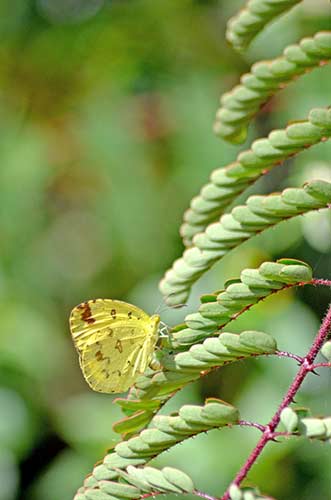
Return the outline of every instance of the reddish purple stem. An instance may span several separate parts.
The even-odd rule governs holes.
[[[266,430],[266,426],[262,425],[258,423],[244,420],[240,420],[237,425],[251,427],[256,428],[262,432],[263,432]]]
[[[262,436],[246,461],[234,479],[233,483],[239,486],[246,477],[251,468],[264,449],[267,443],[275,438],[275,430],[279,423],[282,410],[290,405],[298,391],[308,373],[312,371],[313,367],[317,366],[312,364],[326,339],[331,328],[331,304],[330,304],[317,335],[307,355],[303,358],[302,363],[297,374],[273,417],[263,432]],[[324,284],[331,285],[331,281],[327,283],[327,280],[314,280],[314,284]],[[230,500],[229,490],[228,489],[220,500]]]
[[[323,279],[318,279],[314,278],[312,281],[312,284],[317,285],[327,286],[331,287],[331,280]]]
[[[218,500],[218,499],[212,496],[200,491],[196,490],[193,491],[194,495],[198,496],[206,500]]]
[[[312,365],[311,370],[312,371],[313,371],[318,368],[324,367],[331,368],[331,362],[326,362],[322,363],[317,363]]]
[[[300,356],[294,354],[286,351],[276,351],[276,352],[272,354],[274,354],[280,357],[285,357],[293,359],[297,361],[300,365],[303,363],[304,360],[305,359]]]

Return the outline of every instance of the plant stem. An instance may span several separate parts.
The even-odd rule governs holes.
[[[233,483],[239,486],[246,477],[249,471],[260,455],[269,441],[273,440],[275,435],[274,432],[279,423],[282,410],[288,406],[293,400],[308,373],[312,371],[313,362],[327,337],[331,328],[331,304],[330,304],[317,335],[308,353],[303,360],[302,364],[276,412],[269,423],[266,427],[260,439],[248,458],[234,479]],[[220,500],[230,500],[229,488]]]
[[[240,420],[237,425],[251,427],[256,428],[262,432],[264,432],[266,428],[265,426],[258,423],[244,420]]]
[[[302,364],[304,360],[302,357],[292,353],[285,351],[276,351],[274,354],[280,357],[284,357],[296,360],[299,364]]]
[[[312,280],[312,284],[314,285],[318,285],[327,286],[331,287],[331,280],[323,279],[316,279],[316,278]]]
[[[312,371],[313,371],[318,368],[324,367],[331,368],[331,362],[326,362],[322,363],[317,363],[312,365],[311,370]]]
[[[193,493],[193,494],[202,498],[206,500],[218,500],[218,499],[212,496],[198,490],[194,490]]]

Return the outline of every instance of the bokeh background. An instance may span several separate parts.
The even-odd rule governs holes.
[[[244,56],[237,55],[224,42],[225,23],[242,2],[222,0],[0,0],[0,223],[1,227],[0,300],[0,500],[70,500],[92,467],[118,439],[111,425],[121,415],[109,396],[92,393],[84,382],[67,326],[70,309],[83,300],[99,297],[129,300],[152,314],[161,302],[157,282],[182,249],[178,231],[183,211],[214,168],[233,160],[239,149],[218,140],[211,131],[220,93],[230,88],[255,60],[275,56],[287,45],[330,25],[328,1],[307,0],[261,34]],[[199,294],[220,288],[226,278],[239,275],[241,268],[258,265],[264,260],[287,256],[310,261],[316,277],[331,278],[331,220],[326,211],[281,225],[237,249],[198,283],[188,305],[180,311],[163,310],[162,319],[172,326],[197,307]],[[243,418],[267,421],[297,369],[290,360],[267,360],[232,365],[184,389],[164,408],[168,413],[184,403],[202,403],[207,396],[217,396],[239,406]],[[271,444],[249,476],[251,481],[279,500],[331,500],[330,447],[317,442],[291,441],[285,445]],[[254,429],[219,430],[190,440],[160,457],[156,464],[177,466],[191,475],[200,489],[219,496],[256,442],[258,435]],[[248,328],[262,329],[276,336],[281,347],[302,354],[306,352],[330,299],[330,290],[308,288],[295,293],[280,294],[243,316],[232,331]],[[329,104],[331,69],[324,66],[291,85],[267,106],[250,130],[249,141],[292,119],[304,118],[311,107]],[[331,179],[330,145],[322,143],[265,177],[250,191],[262,193],[297,185],[312,177]],[[309,377],[296,401],[310,406],[315,414],[331,414],[331,376],[325,371],[318,377]]]

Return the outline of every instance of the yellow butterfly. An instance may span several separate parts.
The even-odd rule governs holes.
[[[81,303],[72,310],[70,317],[70,329],[75,346],[79,354],[79,361],[84,377],[91,388],[96,391],[107,393],[116,393],[125,392],[147,368],[151,360],[158,337],[160,319],[158,315],[149,316],[144,311],[133,305],[119,300],[103,299],[97,299]]]

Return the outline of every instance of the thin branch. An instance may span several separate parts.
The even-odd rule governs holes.
[[[192,493],[194,495],[204,499],[205,500],[218,500],[217,498],[213,496],[198,490],[193,490]],[[142,499],[146,499],[160,495],[164,495],[166,493],[159,491],[155,491],[147,493],[146,493],[141,496],[140,498]],[[183,492],[184,495],[189,493],[185,493]]]
[[[311,367],[310,371],[313,371],[318,368],[323,367],[331,368],[331,362],[327,363],[329,362],[322,362],[324,363],[320,363],[312,364]]]
[[[290,405],[301,386],[307,374],[311,372],[313,366],[313,362],[326,339],[327,338],[331,328],[331,304],[330,304],[317,335],[311,348],[305,357],[300,367],[298,372],[269,424],[267,425],[263,434],[256,446],[251,453],[247,460],[238,473],[233,482],[233,484],[240,486],[241,482],[245,479],[248,473],[264,449],[267,443],[275,438],[275,430],[280,421],[280,416],[283,409]],[[223,496],[221,500],[230,500],[229,488]]]
[[[272,439],[274,440],[278,437],[290,437],[299,436],[299,433],[297,432],[274,432],[273,435]]]
[[[217,498],[207,494],[198,490],[194,490],[193,492],[195,495],[200,497],[206,500],[218,500]]]
[[[267,427],[258,423],[244,420],[240,420],[238,423],[239,426],[244,426],[256,428],[262,432],[265,432],[266,428]]]
[[[295,354],[285,351],[278,351],[278,350],[273,353],[273,354],[278,356],[280,357],[284,357],[293,359],[297,361],[300,365],[304,362],[304,358]]]
[[[331,287],[331,280],[323,279],[313,279],[312,282],[313,285],[319,285]]]
[[[164,494],[163,492],[159,491],[156,491],[152,492],[146,493],[140,496],[141,499],[146,499],[151,497],[155,497],[155,496]]]

